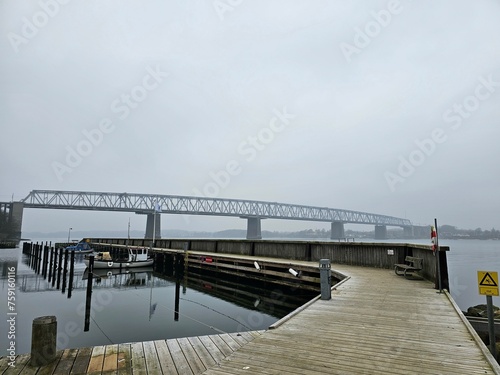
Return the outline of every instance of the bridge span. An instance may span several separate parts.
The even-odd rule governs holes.
[[[16,212],[16,221],[22,221],[22,209],[29,208],[83,210],[130,212],[147,215],[146,238],[160,238],[161,229],[160,214],[204,215],[238,217],[247,219],[247,239],[261,239],[261,219],[274,219],[331,222],[331,239],[345,238],[344,223],[375,225],[375,232],[376,238],[385,239],[387,226],[396,226],[404,228],[405,232],[410,236],[412,232],[412,224],[410,220],[385,215],[341,209],[261,201],[172,195],[125,193],[70,191],[42,190],[33,190],[23,199],[19,202],[11,202],[12,212]],[[0,203],[7,210],[9,203]]]

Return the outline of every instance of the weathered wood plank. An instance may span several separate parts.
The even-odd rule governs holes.
[[[184,374],[188,375],[188,374],[192,375],[193,373],[176,339],[171,339],[166,341],[169,350],[178,373],[184,375]]]
[[[118,347],[118,344],[108,345],[105,347],[105,351],[102,372],[110,375],[113,373],[117,374],[116,373],[118,365]]]
[[[29,374],[35,374],[38,368],[34,367],[30,367],[29,364],[30,358],[30,354],[24,354],[18,355],[15,359],[15,366],[9,366],[8,363],[6,368],[0,372],[2,374],[8,375]]]
[[[202,362],[205,369],[207,369],[212,366],[216,364],[215,359],[214,359],[198,337],[189,337],[188,339],[191,345],[192,345],[198,356]]]
[[[128,374],[132,373],[131,360],[131,345],[129,344],[119,344],[118,347],[118,365],[117,374],[121,375],[124,374]]]
[[[200,374],[207,369],[206,368],[196,352],[190,342],[187,338],[181,338],[176,340],[177,341],[190,367],[192,372],[195,374]]]
[[[229,333],[229,336],[234,340],[241,346],[242,346],[248,343],[249,341],[240,333]]]
[[[156,350],[158,354],[159,361],[163,374],[171,374],[175,375],[179,373],[176,368],[170,352],[168,348],[167,344],[165,340],[158,340],[154,341]]]
[[[53,374],[56,375],[63,375],[70,374],[70,372],[78,352],[78,350],[76,349],[67,349],[65,350],[64,350],[60,360],[57,367],[55,369]]]
[[[36,374],[39,375],[52,375],[60,360],[63,353],[62,349],[61,351],[56,352],[56,358],[54,361],[47,365],[43,366],[39,368]]]
[[[199,336],[200,340],[207,350],[211,355],[217,364],[218,363],[226,356],[224,354],[211,339],[209,336]]]
[[[91,356],[87,370],[89,374],[93,374],[97,375],[102,373],[103,361],[104,363],[105,346],[95,346],[92,350]]]
[[[226,357],[233,353],[233,351],[223,339],[218,335],[209,336],[210,338],[223,354],[225,358]]]
[[[79,349],[72,367],[70,374],[80,374],[87,373],[87,371],[91,356],[92,352],[92,348],[83,348]]]
[[[226,333],[227,334],[223,334],[219,335],[222,340],[230,347],[232,351],[235,351],[239,349],[242,345],[239,344],[231,335]]]
[[[132,367],[132,371],[134,375],[147,375],[145,357],[143,348],[143,344],[140,342],[132,343],[131,346]]]
[[[147,371],[148,374],[156,374],[161,372],[161,367],[156,349],[155,345],[153,341],[143,342],[144,353]]]

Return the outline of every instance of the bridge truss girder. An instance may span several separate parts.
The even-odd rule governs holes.
[[[410,220],[384,215],[340,209],[260,201],[201,197],[151,194],[70,191],[39,190],[33,190],[22,201],[26,208],[67,209],[84,210],[115,211],[143,213],[157,212],[172,214],[201,215],[207,215],[241,217],[256,217],[261,218],[329,222],[335,222],[408,227],[413,225]]]

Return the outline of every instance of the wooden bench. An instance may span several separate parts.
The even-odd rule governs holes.
[[[408,264],[396,264],[395,263],[394,268],[396,275],[408,277],[408,272],[412,274],[421,270],[422,270],[422,266],[423,260],[424,259],[410,256],[406,256],[405,261]]]

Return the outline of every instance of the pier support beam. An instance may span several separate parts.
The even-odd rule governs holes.
[[[260,217],[248,217],[247,220],[247,239],[262,239],[261,230],[261,221]]]
[[[147,216],[146,231],[145,238],[153,238],[153,231],[154,233],[154,238],[156,239],[160,239],[161,237],[161,217],[159,213],[148,213]]]
[[[344,223],[342,222],[332,222],[331,225],[331,239],[341,239],[345,238],[344,225]]]
[[[405,239],[409,239],[414,238],[414,235],[413,226],[407,226],[403,227],[403,232]]]
[[[387,227],[384,225],[376,225],[375,228],[375,239],[386,239],[387,237]]]

